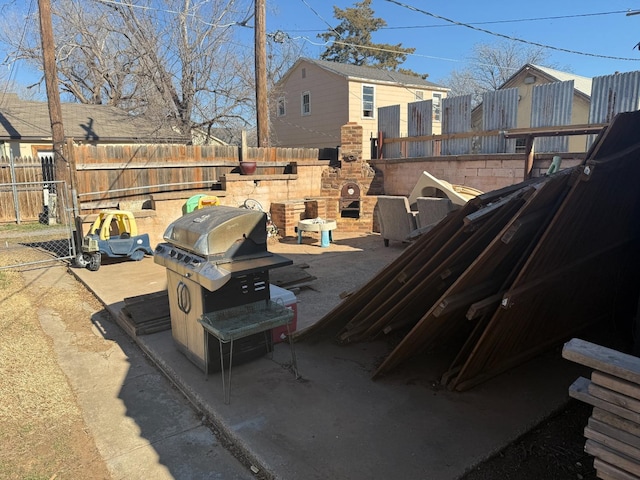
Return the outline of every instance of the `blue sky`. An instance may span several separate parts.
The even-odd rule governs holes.
[[[379,43],[400,44],[417,49],[401,67],[429,74],[429,80],[439,83],[455,70],[466,66],[474,44],[483,43],[490,44],[505,40],[501,35],[552,47],[547,50],[550,54],[546,64],[584,76],[590,77],[640,69],[640,51],[633,47],[640,42],[640,15],[626,16],[627,11],[640,11],[640,0],[620,0],[571,2],[566,0],[541,0],[525,2],[516,2],[512,0],[373,0],[371,4],[375,16],[385,19],[387,27],[374,33],[373,41]],[[354,5],[357,0],[266,0],[267,33],[284,32],[292,43],[305,46],[305,55],[316,58],[326,49],[317,35],[338,24],[333,15],[333,4],[343,9]],[[21,83],[33,83],[41,76],[38,72],[29,71],[25,65],[16,64],[11,76]],[[238,27],[239,40],[248,49],[253,50],[253,30]],[[27,5],[15,0],[0,0],[2,11],[27,10]],[[37,2],[31,0],[28,4],[37,9]],[[618,57],[634,60],[625,60],[605,57]],[[458,24],[468,24],[473,29]],[[446,17],[450,22],[438,17]],[[490,31],[493,35],[479,29]]]
[[[474,44],[499,42],[501,37],[448,22],[426,14],[425,12],[499,34],[557,48],[547,50],[550,54],[548,61],[560,69],[566,68],[575,74],[590,77],[640,69],[640,50],[633,48],[640,40],[640,15],[628,16],[624,12],[640,10],[640,0],[620,0],[571,2],[566,0],[517,2],[510,0],[455,0],[443,1],[405,0],[394,2],[387,0],[373,0],[371,4],[375,16],[385,19],[388,28],[375,32],[373,42],[396,44],[417,49],[402,66],[420,73],[428,73],[431,81],[437,82],[447,77],[450,71],[464,67]],[[342,9],[354,6],[356,0],[329,2],[322,0],[267,0],[267,32],[284,31],[294,41],[306,45],[306,55],[312,57],[318,57],[324,49],[316,35],[339,23],[333,16],[333,4]],[[637,59],[633,61],[603,58],[598,56]],[[576,51],[583,54],[563,52],[559,49]],[[414,7],[420,11],[412,10],[406,6]]]

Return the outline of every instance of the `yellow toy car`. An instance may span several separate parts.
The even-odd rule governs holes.
[[[113,258],[129,258],[136,261],[141,260],[146,255],[153,255],[148,234],[138,234],[137,226],[135,218],[131,212],[122,210],[105,210],[100,212],[91,227],[89,233],[82,238],[81,251],[76,256],[76,265],[83,268],[85,267],[92,271],[96,271],[100,268],[102,256]]]

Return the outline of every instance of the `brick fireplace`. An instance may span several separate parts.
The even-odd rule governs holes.
[[[374,213],[378,195],[383,194],[383,184],[381,176],[362,158],[362,126],[351,122],[341,127],[341,141],[339,165],[329,166],[322,172],[320,196],[271,204],[271,216],[283,236],[295,236],[298,220],[310,218],[336,219],[338,230],[363,233],[379,231]]]

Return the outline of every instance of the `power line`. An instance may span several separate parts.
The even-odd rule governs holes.
[[[386,0],[387,2],[395,4],[401,7],[451,23],[455,25],[461,26],[495,36],[518,42],[535,46],[542,48],[573,54],[606,59],[626,61],[638,61],[638,58],[634,58],[611,56],[578,51],[547,45],[518,38],[477,27],[469,24],[456,21],[418,8],[413,6],[402,3],[396,0]]]
[[[134,3],[126,3],[121,1],[109,0],[98,0],[100,3],[130,8],[137,8],[142,10],[146,10],[179,15],[183,15],[189,17],[191,17],[204,25],[219,28],[228,28],[234,26],[238,26],[247,27],[246,23],[253,16],[250,15],[244,20],[237,22],[236,21],[225,24],[215,24],[204,21],[195,13],[186,13],[179,11],[133,4]]]
[[[555,20],[579,18],[597,16],[601,16],[623,14],[629,14],[629,10],[616,10],[618,11],[603,12],[557,16],[538,17],[514,19],[499,20],[480,22],[468,22],[467,25],[486,25],[495,24],[518,23]],[[446,25],[440,24],[433,25],[418,25],[396,26],[379,27],[379,31],[386,30],[424,29],[429,28],[446,28],[460,26],[453,24]],[[321,30],[311,29],[302,29],[300,30],[289,30],[292,32],[307,32],[311,33],[316,32],[321,32]],[[318,14],[317,16],[324,21]]]

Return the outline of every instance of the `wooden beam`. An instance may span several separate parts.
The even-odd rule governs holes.
[[[605,446],[598,442],[591,440],[587,440],[585,444],[585,452],[593,456],[601,459],[607,463],[613,465],[622,470],[637,476],[640,475],[640,465],[636,462],[623,455],[618,454],[617,452]]]
[[[594,396],[589,393],[589,385],[592,383],[587,379],[583,377],[579,377],[569,388],[569,396],[576,399],[605,411],[617,416],[636,423],[640,423],[640,414],[637,413]]]
[[[562,357],[571,361],[634,383],[640,384],[640,358],[619,352],[615,350],[594,344],[580,339],[574,338],[565,344],[562,353]]]
[[[502,136],[505,138],[525,138],[530,136],[534,137],[576,135],[596,134],[601,132],[608,124],[581,124],[577,125],[570,125],[546,127],[528,128],[523,128],[507,130],[498,130],[476,131],[445,134],[421,135],[423,136],[407,137],[384,138],[384,143],[420,142],[431,141],[461,139],[477,137],[498,136]],[[379,141],[379,148],[381,144]]]
[[[597,134],[609,124],[584,124],[557,126],[530,128],[522,128],[507,130],[503,132],[504,138],[525,138],[528,136],[538,137],[576,135]]]

